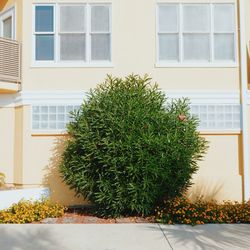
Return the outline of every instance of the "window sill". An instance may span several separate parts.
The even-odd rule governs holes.
[[[241,134],[241,129],[227,129],[229,130],[223,129],[225,130],[214,129],[214,130],[212,129],[208,130],[210,129],[205,130],[207,129],[200,129],[198,130],[199,134],[204,135],[237,135]]]
[[[158,62],[155,64],[155,68],[236,68],[240,66],[236,63],[184,63],[186,64],[182,63],[162,63]]]
[[[68,135],[67,131],[64,129],[60,130],[32,130],[31,135],[34,136],[64,136]]]
[[[221,130],[217,129],[198,129],[199,134],[204,135],[237,135],[241,134],[241,129],[225,129]],[[67,136],[68,134],[66,130],[32,130],[31,135],[34,136]]]
[[[30,67],[33,68],[112,68],[115,66],[111,63],[105,62],[92,63],[88,64],[82,63],[74,63],[76,62],[68,63],[63,63],[45,62],[33,62]]]

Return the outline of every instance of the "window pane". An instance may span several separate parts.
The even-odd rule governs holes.
[[[209,61],[210,55],[209,57],[210,52],[209,43],[209,35],[205,34],[185,34],[183,38],[184,54],[184,60],[204,61]]]
[[[60,31],[65,31],[63,32],[72,31],[84,31],[85,29],[85,6],[81,6],[77,5],[78,6],[61,6],[60,9]]]
[[[54,60],[54,35],[36,35],[36,60]]]
[[[60,56],[61,60],[85,60],[85,35],[83,34],[62,34],[64,35],[60,35]]]
[[[234,5],[232,4],[215,4],[214,7],[214,27],[215,31],[234,31],[235,22],[234,17]]]
[[[183,8],[183,23],[184,31],[190,32],[195,31],[209,31],[210,29],[210,13],[209,6],[208,4],[192,5],[185,5],[184,3]]]
[[[178,30],[178,6],[173,4],[171,5],[160,5],[159,8],[159,30],[160,32],[169,31],[173,31],[177,32]]]
[[[178,61],[179,54],[178,49],[179,51],[179,46],[178,35],[176,34],[160,34],[159,37],[159,60],[171,60]]]
[[[91,39],[91,59],[94,60],[110,60],[110,35],[108,34],[92,34]]]
[[[12,18],[11,16],[9,17],[3,21],[3,36],[4,38],[8,38],[11,39],[12,37]]]
[[[215,60],[228,60],[233,61],[235,60],[234,43],[234,35],[232,34],[215,34],[214,39],[214,54]]]
[[[102,31],[103,32],[108,32],[110,28],[109,25],[109,6],[92,6],[91,9],[91,31],[94,32]]]
[[[36,6],[35,11],[35,31],[38,32],[53,32],[54,28],[53,29],[54,24],[53,17],[53,6]]]

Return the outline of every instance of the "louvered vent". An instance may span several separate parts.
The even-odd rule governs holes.
[[[5,81],[20,83],[21,81],[21,45],[17,41],[0,38],[0,80]]]

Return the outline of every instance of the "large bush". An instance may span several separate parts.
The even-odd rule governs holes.
[[[168,102],[163,92],[160,91],[156,84],[150,85],[150,79],[146,76],[142,78],[136,75],[131,75],[124,79],[107,77],[106,81],[90,92],[87,99],[78,111],[72,114],[72,121],[68,126],[69,140],[63,156],[63,162],[60,169],[64,180],[77,194],[86,197],[95,204],[103,215],[116,216],[127,214],[141,214],[146,215],[152,212],[158,204],[162,202],[164,198],[170,198],[180,195],[191,185],[191,177],[197,170],[197,161],[201,159],[206,149],[206,142],[196,131],[198,123],[197,119],[190,116],[188,101],[184,99]]]

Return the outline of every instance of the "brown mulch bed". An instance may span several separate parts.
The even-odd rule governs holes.
[[[38,223],[47,224],[114,224],[118,223],[122,224],[123,223],[154,223],[155,221],[153,217],[137,217],[133,216],[129,217],[122,217],[114,219],[112,218],[101,218],[95,215],[91,209],[86,209],[80,208],[82,209],[68,209],[68,210],[62,217],[58,218],[49,218],[45,219]]]

